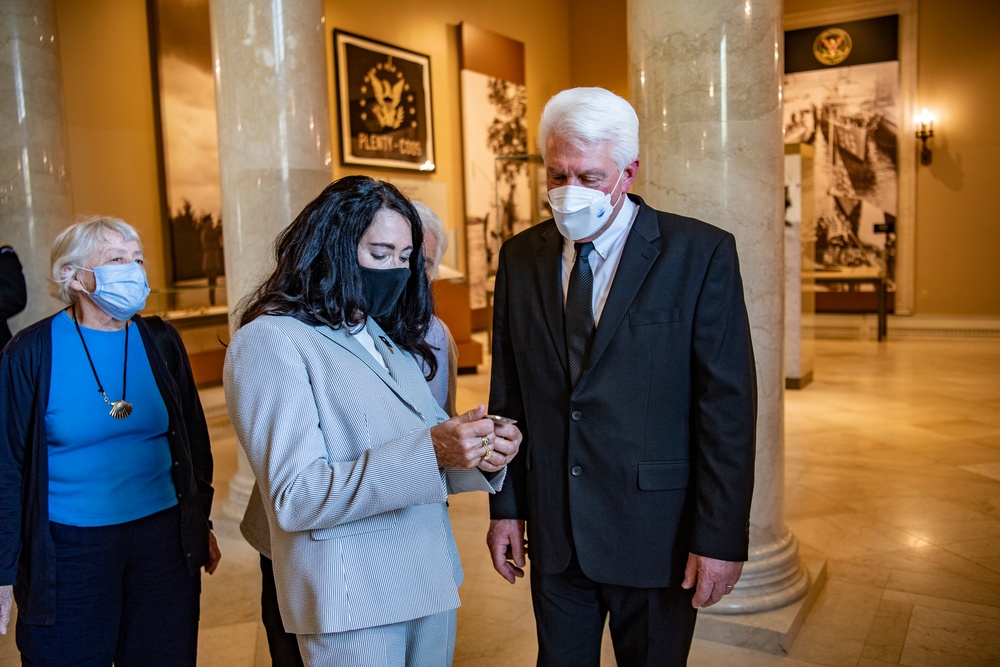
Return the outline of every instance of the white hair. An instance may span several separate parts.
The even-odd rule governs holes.
[[[51,279],[54,285],[53,292],[55,297],[67,304],[72,304],[76,296],[68,284],[76,274],[76,267],[82,266],[90,256],[106,241],[108,233],[120,235],[126,243],[134,241],[139,243],[141,250],[141,241],[137,232],[132,226],[120,219],[106,216],[91,216],[71,225],[58,235],[53,243],[51,253]]]
[[[550,98],[542,112],[538,130],[538,141],[541,154],[545,160],[549,136],[553,135],[581,150],[590,149],[596,144],[606,141],[611,141],[611,157],[620,171],[636,160],[639,154],[638,118],[631,104],[621,97],[605,89],[597,87],[579,87],[562,91]]]
[[[436,252],[434,257],[425,257],[425,265],[430,267],[429,275],[436,276],[438,272],[438,266],[448,246],[448,238],[441,220],[427,205],[420,201],[412,200],[411,202],[419,215],[425,236],[429,234],[434,237],[436,244]]]

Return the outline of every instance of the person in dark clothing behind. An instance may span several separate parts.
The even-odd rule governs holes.
[[[4,348],[12,336],[7,320],[18,314],[26,307],[27,299],[27,292],[21,264],[12,246],[0,244],[0,351]]]

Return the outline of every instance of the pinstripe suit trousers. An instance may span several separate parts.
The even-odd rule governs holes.
[[[311,635],[296,635],[306,667],[447,667],[452,665],[455,645],[456,625],[456,613],[454,609],[404,622],[343,632]]]

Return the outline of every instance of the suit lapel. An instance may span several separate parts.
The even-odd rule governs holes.
[[[552,224],[542,235],[542,240],[535,250],[535,269],[537,273],[537,285],[539,286],[542,311],[551,338],[564,372],[568,374],[565,334],[564,302],[561,282],[563,238]]]
[[[321,335],[349,352],[370,368],[396,395],[418,414],[423,414],[418,407],[413,395],[414,373],[415,364],[407,363],[407,354],[392,343],[395,353],[387,355],[386,363],[393,375],[389,373],[355,337],[349,333],[346,325],[336,330],[326,326],[318,326],[314,329]],[[376,335],[386,335],[375,322],[371,320],[369,332]]]
[[[594,367],[607,347],[632,303],[652,265],[660,253],[655,243],[660,236],[656,212],[644,205],[641,199],[633,196],[639,209],[636,219],[628,235],[616,273],[596,331],[587,366],[583,372],[584,379],[589,370]]]

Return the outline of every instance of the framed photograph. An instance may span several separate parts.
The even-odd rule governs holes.
[[[335,65],[342,163],[422,171],[435,171],[435,165],[429,56],[414,52],[339,30],[334,30]]]

